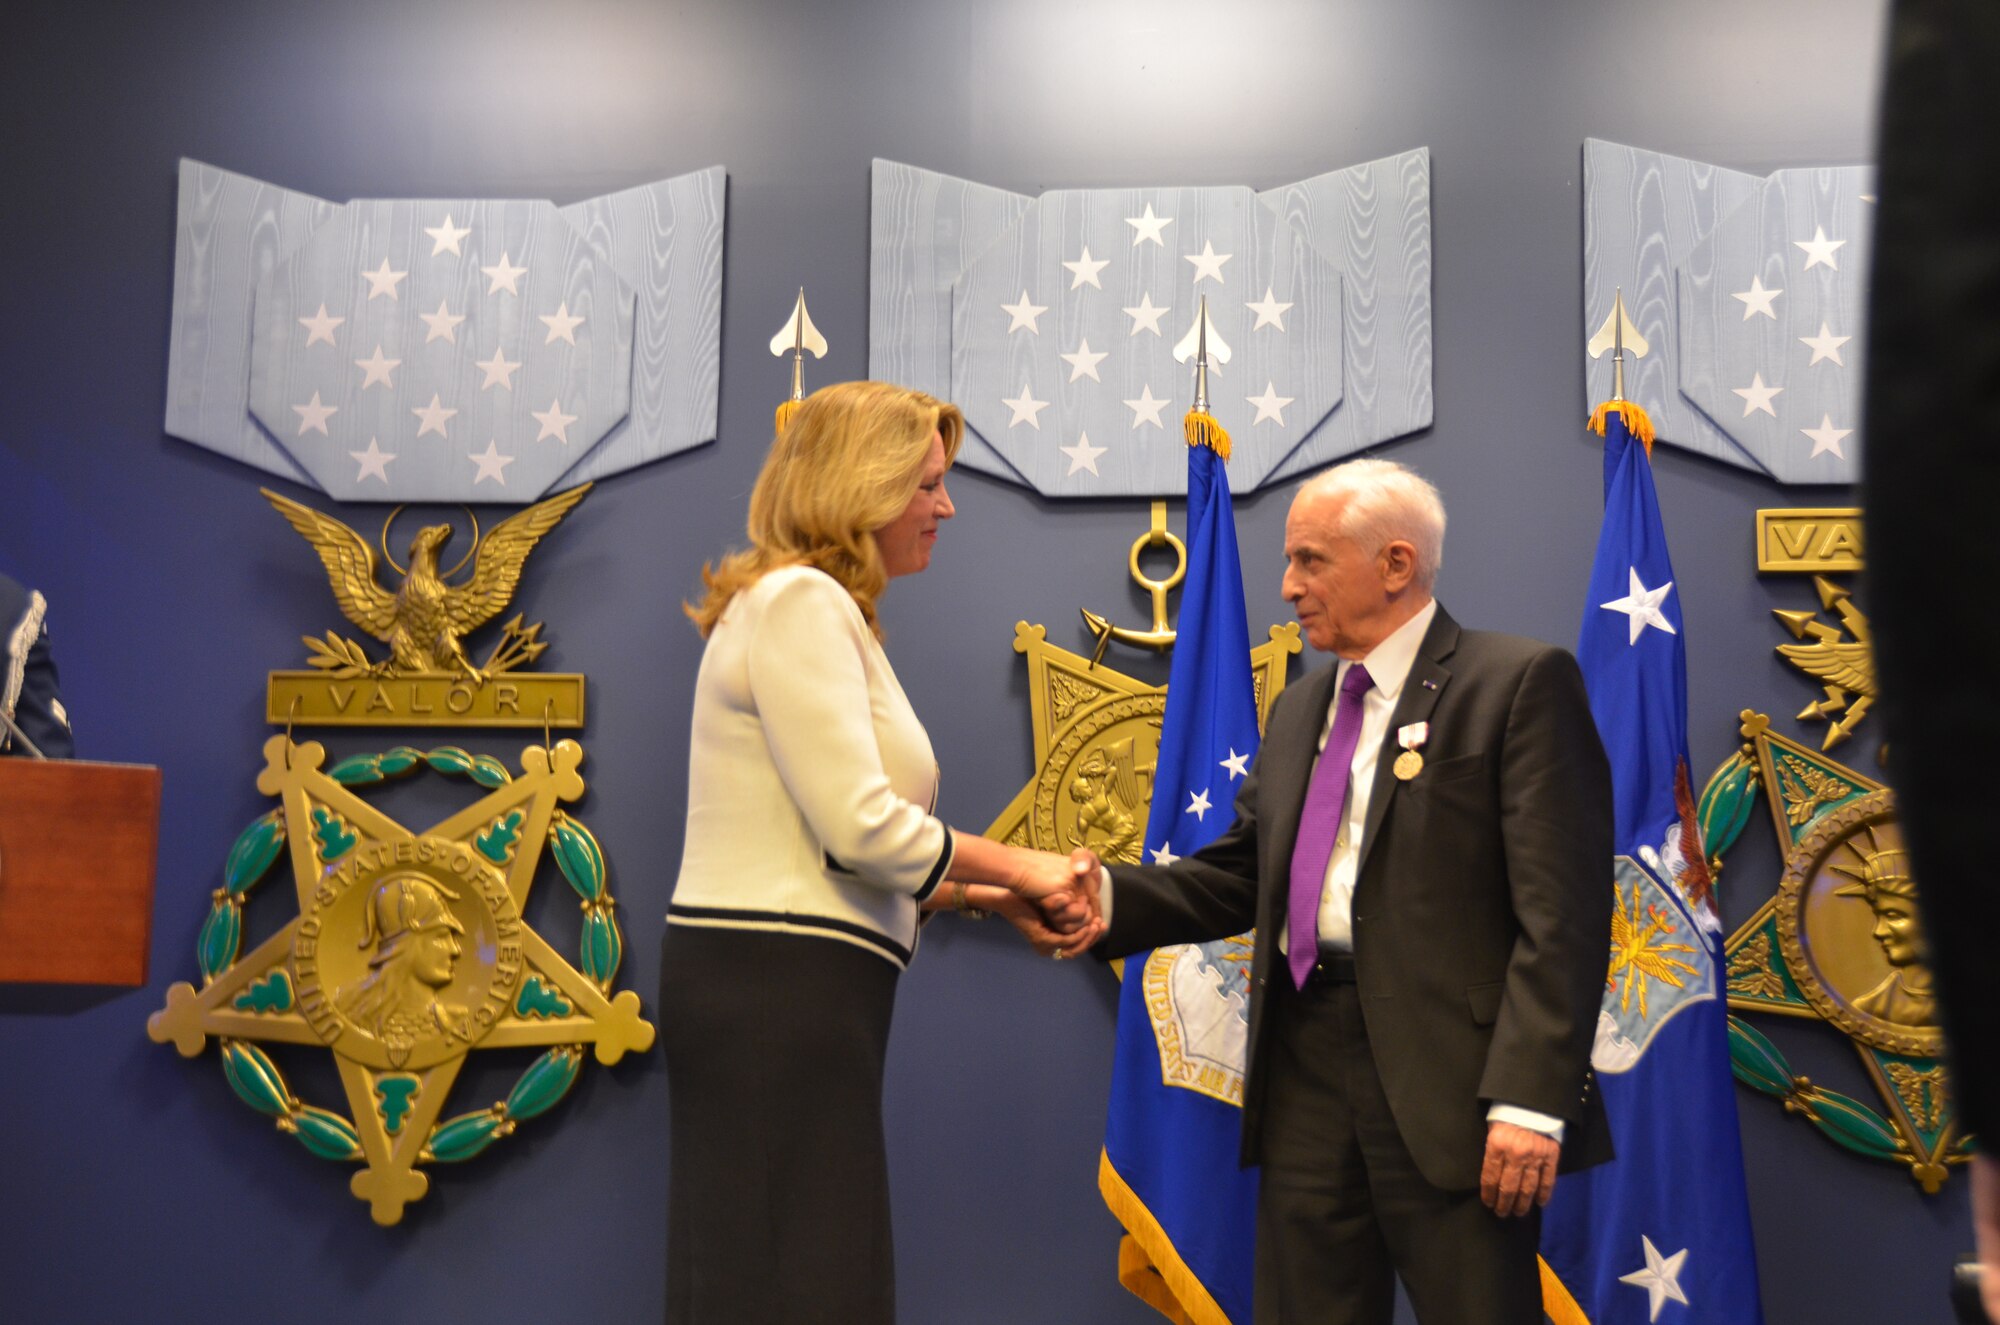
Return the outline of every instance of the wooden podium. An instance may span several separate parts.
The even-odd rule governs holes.
[[[0,982],[140,986],[146,982],[161,789],[161,771],[153,766],[0,758]]]

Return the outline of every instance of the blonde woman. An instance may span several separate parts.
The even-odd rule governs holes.
[[[769,1325],[810,1320],[886,1325],[894,1320],[893,1269],[880,1090],[896,980],[913,955],[924,910],[1000,911],[1054,957],[1082,950],[1102,930],[1077,888],[1079,863],[953,831],[933,815],[939,771],[930,744],[883,651],[876,603],[890,580],[924,570],[953,507],[944,480],[964,433],[960,411],[923,394],[878,382],[849,382],[815,392],[775,441],[750,497],[748,547],[703,570],[706,596],[686,610],[708,641],[695,687],[684,858],[667,921],[660,1006],[672,1108],[667,1314],[670,1325]]]

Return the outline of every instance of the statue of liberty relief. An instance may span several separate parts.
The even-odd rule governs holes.
[[[1105,860],[1117,863],[1140,863],[1145,822],[1142,817],[1149,804],[1154,766],[1138,767],[1135,740],[1128,739],[1090,750],[1080,762],[1068,789],[1070,798],[1082,806],[1074,830],[1068,835],[1070,847],[1090,846]]]
[[[394,1062],[400,1064],[419,1041],[445,1032],[464,1017],[465,1009],[442,1002],[439,994],[450,985],[461,949],[458,937],[466,931],[445,903],[458,897],[431,879],[402,874],[380,881],[370,897],[363,936],[358,946],[370,949],[368,974],[337,991],[335,1005],[352,1023],[374,1035]]]
[[[1876,916],[1871,936],[1880,945],[1891,970],[1878,985],[1851,1000],[1852,1008],[1883,1021],[1907,1027],[1931,1028],[1939,1025],[1932,973],[1926,964],[1927,948],[1921,929],[1915,881],[1908,870],[1906,853],[1900,849],[1862,851],[1850,840],[1849,847],[1862,857],[1863,867],[1859,871],[1835,866],[1833,871],[1855,880],[1853,884],[1834,890],[1834,896],[1863,898]],[[1876,845],[1871,829],[1870,844]]]

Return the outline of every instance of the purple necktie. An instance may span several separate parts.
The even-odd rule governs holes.
[[[1318,915],[1326,872],[1336,841],[1343,828],[1351,766],[1362,728],[1363,696],[1374,684],[1364,666],[1356,662],[1342,681],[1331,732],[1310,780],[1290,868],[1288,963],[1296,987],[1302,988],[1318,956]]]

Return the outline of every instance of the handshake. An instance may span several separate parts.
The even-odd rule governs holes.
[[[1059,960],[1082,954],[1102,937],[1106,929],[1100,901],[1101,862],[1095,851],[1084,846],[1067,855],[1009,847],[1005,884],[951,883],[951,904],[960,911],[997,913],[1007,919],[1038,952]]]

